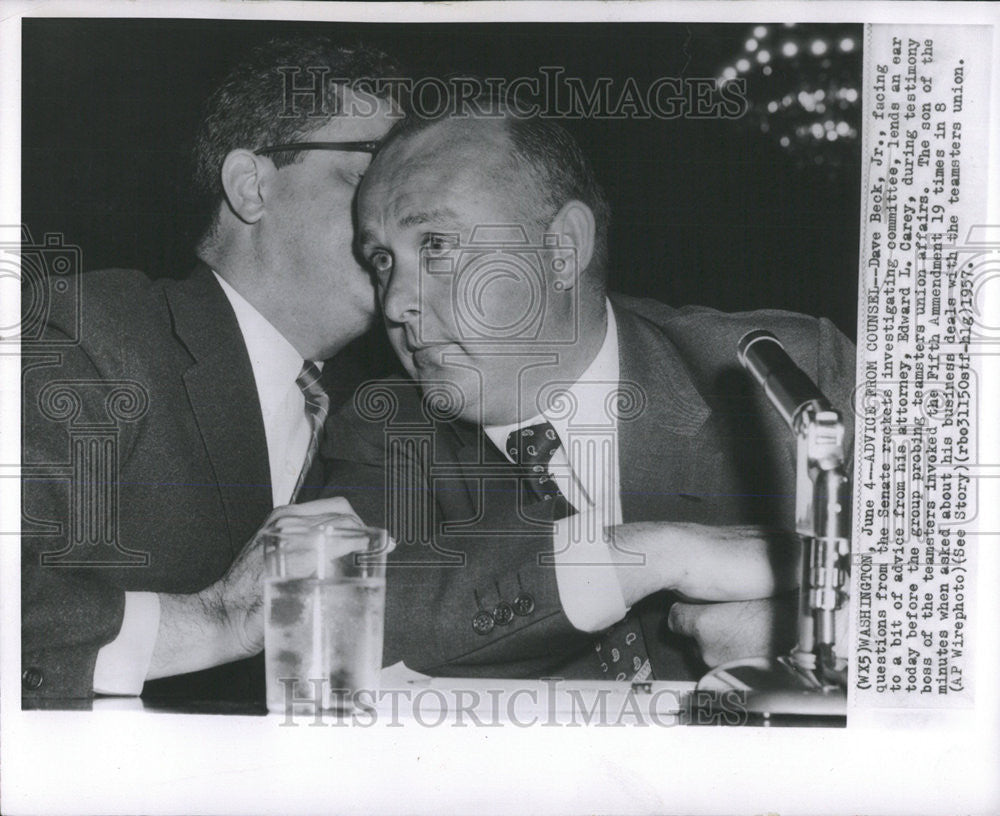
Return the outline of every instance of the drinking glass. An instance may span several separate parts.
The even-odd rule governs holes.
[[[354,518],[340,514],[282,517],[263,532],[265,643],[267,705],[270,712],[322,710],[349,713],[375,701],[382,658],[387,537],[384,530],[359,526]]]

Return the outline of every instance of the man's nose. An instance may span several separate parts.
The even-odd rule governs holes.
[[[397,265],[393,271],[383,295],[383,311],[388,320],[398,323],[404,323],[414,320],[420,312],[419,303],[419,279],[417,270],[409,269],[404,265]]]

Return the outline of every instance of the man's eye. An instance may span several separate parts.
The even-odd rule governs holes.
[[[383,275],[391,270],[393,264],[393,260],[391,254],[383,250],[377,250],[369,255],[369,262],[376,274]]]
[[[448,251],[454,249],[457,245],[457,240],[456,236],[444,234],[436,234],[432,233],[427,235],[424,239],[422,245],[425,249],[435,253]]]

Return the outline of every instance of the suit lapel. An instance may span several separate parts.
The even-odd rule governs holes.
[[[212,467],[229,529],[231,547],[235,555],[253,534],[270,511],[272,504],[269,463],[262,416],[252,368],[240,330],[230,304],[208,268],[200,264],[188,279],[166,283],[165,291],[177,335],[195,361],[183,376],[189,400]]]
[[[619,451],[623,522],[682,517],[689,511],[689,497],[704,450],[706,426],[710,410],[695,387],[677,350],[658,327],[624,308],[613,304],[619,335],[620,381],[626,389],[632,384],[641,388],[645,406],[630,419],[625,412],[619,419]]]
[[[455,469],[456,478],[434,485],[435,502],[440,505],[445,520],[482,518],[486,508],[484,490],[486,478],[484,474],[485,466],[501,464],[499,454],[492,456],[495,452],[481,429],[464,422],[437,422],[435,426],[435,461]]]

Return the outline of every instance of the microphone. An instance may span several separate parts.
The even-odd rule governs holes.
[[[830,410],[830,403],[806,373],[795,364],[777,338],[767,330],[753,330],[744,335],[737,344],[737,354],[739,362],[761,385],[774,406],[793,432],[798,432],[797,421],[803,410],[811,404],[817,411]]]

